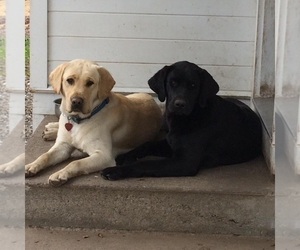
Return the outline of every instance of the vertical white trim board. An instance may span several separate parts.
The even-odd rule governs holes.
[[[30,0],[31,6],[30,5],[31,10],[30,31],[31,40],[30,41],[30,84],[32,89],[39,88],[47,89],[48,69],[48,0]]]
[[[14,1],[6,1],[6,85],[9,90],[20,90],[25,91],[25,38],[24,19],[25,7],[23,0],[16,0]]]
[[[281,98],[277,97],[275,102],[276,118],[276,151],[279,150],[285,155],[289,162],[292,167],[297,174],[300,174],[300,145],[297,140],[297,125],[294,123],[297,122],[297,117],[290,115],[298,113],[295,109],[299,109],[299,102],[300,98],[295,98],[291,100],[285,98]],[[295,110],[292,113],[291,110]]]

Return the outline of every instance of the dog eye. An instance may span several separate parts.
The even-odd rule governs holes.
[[[88,82],[87,80],[86,86],[89,87],[93,85],[94,83],[94,82],[89,80]]]
[[[69,85],[73,85],[74,83],[74,79],[72,78],[68,78],[67,81]]]

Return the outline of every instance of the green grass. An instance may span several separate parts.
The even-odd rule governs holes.
[[[6,57],[5,52],[5,39],[1,37],[0,40],[0,74],[1,78],[5,76],[5,55]]]
[[[25,62],[26,64],[30,62],[30,40],[29,38],[25,38]]]
[[[0,38],[0,58],[1,62],[3,60],[5,60],[5,39],[4,38]]]

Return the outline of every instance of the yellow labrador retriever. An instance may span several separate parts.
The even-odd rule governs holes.
[[[26,177],[31,177],[49,166],[57,164],[69,158],[73,151],[77,149],[88,155],[88,157],[73,161],[61,170],[53,174],[49,178],[49,183],[55,186],[61,185],[73,177],[98,171],[106,167],[115,165],[115,158],[117,155],[128,151],[147,141],[154,140],[160,129],[162,121],[162,113],[159,107],[151,96],[147,94],[134,94],[125,96],[111,92],[115,82],[112,76],[105,68],[101,67],[90,61],[77,59],[60,65],[50,74],[50,82],[55,92],[62,94],[61,113],[59,121],[59,127],[55,144],[49,151],[43,154],[33,162],[25,166],[25,173]]]

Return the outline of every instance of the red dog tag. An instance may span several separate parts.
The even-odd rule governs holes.
[[[65,126],[66,130],[69,131],[72,129],[73,125],[74,124],[69,123],[66,123]]]

